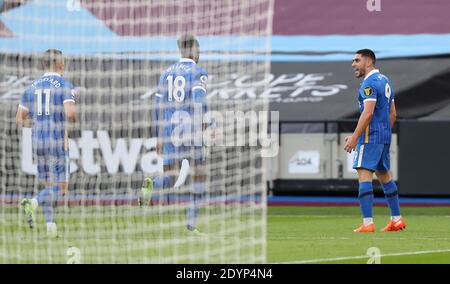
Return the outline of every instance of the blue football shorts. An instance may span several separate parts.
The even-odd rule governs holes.
[[[37,155],[38,178],[40,182],[51,182],[55,183],[64,182],[69,182],[69,155],[67,151],[66,153],[57,155],[53,155],[49,154],[45,155]]]
[[[390,170],[390,144],[358,144],[355,150],[355,154],[353,162],[353,168],[355,169],[362,168],[367,169],[372,171],[385,172]]]

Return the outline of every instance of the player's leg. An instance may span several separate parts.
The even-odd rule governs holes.
[[[21,200],[20,204],[25,213],[27,222],[30,228],[34,228],[35,222],[35,213],[39,205],[38,197],[42,190],[45,190],[47,186],[47,182],[50,178],[50,172],[48,160],[45,155],[38,155],[37,156],[35,152],[35,156],[37,164],[38,175],[39,187],[39,191],[38,195],[31,198],[32,199],[25,198]]]
[[[382,186],[391,214],[391,219],[393,219],[397,220],[401,218],[399,200],[398,196],[398,192],[396,184],[393,180],[390,172],[388,171],[380,172],[382,171],[378,171],[377,170],[376,175],[379,181]]]
[[[49,169],[47,179],[44,183],[44,188],[39,193],[37,197],[38,204],[41,205],[46,223],[47,227],[47,235],[50,237],[57,237],[57,228],[55,220],[55,210],[57,203],[68,188],[69,170],[69,163],[68,154],[52,156],[46,156],[46,162]]]
[[[57,204],[59,193],[60,195],[60,188],[59,184],[52,183],[48,183],[44,185],[44,187],[39,193],[37,197],[38,203],[42,208],[47,228],[47,235],[50,237],[56,237],[57,233],[57,228],[55,220],[55,216],[54,212]]]
[[[187,210],[187,229],[195,234],[199,235],[203,235],[198,229],[197,225],[197,221],[203,202],[205,191],[205,184],[207,176],[204,169],[204,165],[203,161],[198,161],[194,161],[194,171],[193,182],[192,186],[190,190],[189,197],[190,198],[189,203]]]
[[[382,185],[383,189],[391,214],[391,219],[385,227],[381,231],[385,232],[390,231],[397,231],[402,230],[406,228],[406,223],[402,217],[400,212],[400,208],[397,187],[395,183],[392,179],[391,173],[388,171],[384,172],[376,172],[377,177]]]
[[[171,188],[173,185],[173,180],[175,179],[174,174],[177,170],[175,165],[164,165],[162,174],[156,176],[150,177],[145,178],[143,182],[142,186],[138,194],[138,206],[150,205],[154,192],[155,188],[158,192],[158,200],[164,203],[164,201],[168,196],[161,189],[167,188]]]
[[[359,200],[361,213],[363,218],[363,224],[358,228],[353,231],[357,232],[374,232],[373,215],[373,202],[374,198],[372,181],[373,177],[373,173],[377,164],[379,157],[376,144],[358,144],[355,150],[356,152],[353,167],[358,172],[359,190],[358,198]]]
[[[162,201],[165,199],[164,193],[160,190],[164,188],[169,188],[173,186],[174,176],[177,170],[176,155],[177,155],[175,147],[170,143],[164,143],[161,148],[161,153],[163,157],[163,173],[150,177],[145,178],[142,186],[138,194],[138,205],[142,206],[150,204],[152,198],[154,189],[159,190],[159,200]]]
[[[168,173],[164,175],[170,178],[168,181],[171,187],[176,188],[185,185],[188,177],[191,173],[191,163],[193,167],[192,183],[189,188],[189,201],[187,209],[187,229],[195,235],[205,235],[199,231],[197,227],[197,220],[200,210],[206,177],[203,170],[204,160],[204,156],[202,153],[202,147],[178,146],[171,152],[175,154],[174,159],[168,159],[164,162],[169,166],[164,171]]]
[[[368,227],[373,226],[373,202],[374,198],[372,180],[373,172],[367,169],[360,168],[356,170],[358,171],[359,191],[358,198],[359,200],[361,213],[363,218],[363,226]]]
[[[28,198],[24,198],[20,201],[20,205],[25,214],[26,218],[26,221],[28,225],[31,229],[34,228],[35,222],[35,213],[38,206],[38,203],[35,197],[30,199]]]
[[[389,153],[390,149],[390,145],[385,145],[382,157],[377,167],[376,175],[379,181],[382,186],[388,205],[390,209],[391,216],[391,220],[388,224],[382,231],[395,231],[402,230],[406,228],[406,224],[401,216],[397,185],[393,180],[392,175],[390,171],[390,157]]]

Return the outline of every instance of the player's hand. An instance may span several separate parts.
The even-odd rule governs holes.
[[[31,121],[28,117],[27,119],[23,121],[23,127],[26,128],[32,128],[32,119]]]
[[[157,142],[156,147],[156,151],[158,154],[162,154],[162,144],[161,142]]]
[[[357,139],[356,139],[352,136],[348,136],[346,137],[345,138],[345,143],[344,150],[349,153],[351,153],[356,147],[357,143]]]
[[[63,186],[62,188],[61,186],[60,192],[61,196],[65,196],[67,194],[68,190],[67,188]]]

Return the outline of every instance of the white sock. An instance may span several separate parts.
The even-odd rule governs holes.
[[[56,223],[52,222],[48,223],[47,224],[47,232],[50,233],[55,233],[57,232],[57,228]]]
[[[396,222],[400,220],[401,218],[401,216],[391,216],[391,220],[395,221]]]
[[[372,224],[373,224],[373,218],[371,217],[369,218],[363,218],[363,222],[364,226],[368,226]]]
[[[185,182],[189,174],[190,167],[189,162],[187,159],[183,159],[182,164],[180,169],[180,173],[178,178],[174,186],[176,188],[181,186],[184,185]]]
[[[30,201],[31,205],[33,210],[36,210],[38,206],[38,202],[36,198],[31,198]]]

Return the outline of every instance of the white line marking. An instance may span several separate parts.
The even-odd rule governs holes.
[[[355,256],[345,257],[331,258],[313,259],[297,261],[287,262],[273,263],[276,264],[303,264],[310,263],[327,262],[331,262],[345,260],[363,259],[367,259],[370,258],[366,255],[361,255],[363,256]],[[450,252],[450,249],[446,249],[444,250],[430,250],[426,251],[406,252],[401,253],[381,254],[380,257],[398,256],[411,255],[429,254],[434,253],[443,253]]]
[[[272,240],[276,241],[285,240],[349,240],[352,238],[348,237],[303,237],[291,236],[293,237],[287,236],[280,237],[276,236],[270,236],[269,239]],[[397,238],[396,236],[395,240],[415,240],[436,241],[450,241],[450,238],[442,237],[444,238],[424,237],[403,237]],[[391,237],[376,237],[370,239],[377,240],[393,240],[393,238]]]
[[[293,237],[279,237],[273,236],[275,237],[270,236],[269,239],[273,241],[286,240],[349,240],[352,238],[346,237]]]
[[[280,214],[276,215],[272,215],[268,216],[269,218],[274,217],[278,217],[276,218],[283,217],[288,217],[293,218],[291,217],[302,218],[341,218],[345,217],[350,218],[355,218],[355,216],[353,215],[297,215],[293,214],[289,215],[288,214],[284,215],[283,214]]]

